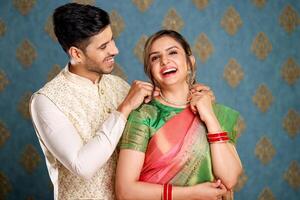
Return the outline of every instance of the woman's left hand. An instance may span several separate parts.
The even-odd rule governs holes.
[[[213,100],[213,98],[211,94],[211,91],[205,90],[200,90],[202,91],[197,91],[191,94],[190,101],[191,110],[195,113],[199,112],[197,113],[200,115],[200,119],[205,122],[215,116],[214,115],[214,114],[212,106]]]
[[[189,100],[191,100],[193,94],[199,92],[205,91],[211,98],[213,103],[215,102],[215,96],[213,92],[210,88],[211,87],[209,87],[205,85],[200,83],[197,83],[195,84],[191,87],[190,92]],[[195,113],[199,112],[197,111],[197,107],[195,105],[191,105],[191,110]]]

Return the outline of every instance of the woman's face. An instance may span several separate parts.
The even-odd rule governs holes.
[[[164,36],[154,41],[150,49],[149,58],[149,62],[151,69],[151,73],[155,81],[162,87],[164,87],[180,83],[183,84],[187,84],[186,80],[187,80],[188,69],[187,58],[184,50],[180,44],[176,40],[168,36]]]

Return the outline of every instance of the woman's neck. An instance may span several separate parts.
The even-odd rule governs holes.
[[[161,93],[160,100],[169,105],[177,107],[186,107],[187,103],[188,105],[189,88],[187,84],[177,85],[172,86],[164,87],[161,88]]]

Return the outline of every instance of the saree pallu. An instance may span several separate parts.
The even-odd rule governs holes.
[[[209,182],[214,181],[214,176],[212,171],[212,167],[209,144],[208,144],[206,136],[207,131],[205,126],[201,121],[198,116],[193,114],[188,107],[181,112],[174,116],[159,129],[150,140],[145,155],[145,161],[140,176],[140,181],[162,184],[169,183],[173,184],[175,186],[190,186],[209,181]],[[225,199],[234,199],[228,196]]]

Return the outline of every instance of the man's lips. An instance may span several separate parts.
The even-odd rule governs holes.
[[[105,58],[104,61],[110,63],[114,63],[114,57],[107,57],[109,58]]]

